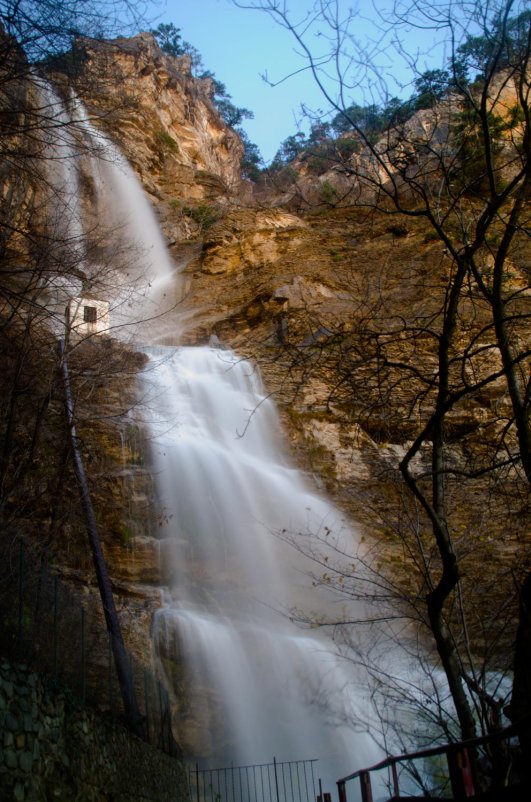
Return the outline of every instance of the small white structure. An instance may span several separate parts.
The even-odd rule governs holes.
[[[66,310],[66,321],[67,329],[71,336],[84,337],[94,335],[100,335],[109,331],[110,322],[109,307],[108,302],[86,296],[73,298],[68,302]]]

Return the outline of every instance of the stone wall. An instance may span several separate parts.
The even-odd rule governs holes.
[[[140,740],[112,720],[104,718],[93,710],[75,704],[65,693],[48,688],[40,677],[25,666],[0,660],[0,802],[40,802],[48,800],[87,802],[182,802],[189,798],[185,768],[179,760],[168,756]]]

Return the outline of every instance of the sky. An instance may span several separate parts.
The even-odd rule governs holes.
[[[158,16],[151,27],[156,27],[159,22],[173,22],[181,31],[181,37],[199,50],[206,68],[214,73],[217,79],[224,83],[236,106],[246,108],[254,112],[254,119],[244,121],[243,126],[252,141],[258,145],[266,162],[270,162],[282,141],[297,131],[302,118],[301,103],[313,111],[324,110],[328,107],[313,79],[307,70],[271,87],[261,76],[266,72],[270,81],[279,81],[304,64],[296,52],[294,39],[265,13],[237,8],[230,0],[160,0],[156,7]],[[360,0],[357,4],[355,32],[361,38],[375,36],[373,20],[390,5],[390,0]],[[392,61],[384,52],[377,56],[389,71],[390,93],[407,97],[411,92],[411,86],[400,89],[411,80],[399,60]],[[422,52],[432,50],[434,31],[416,32],[407,40],[410,53],[422,46]],[[313,5],[312,0],[291,0],[288,4],[295,14],[301,15]],[[422,56],[423,67],[440,66],[441,51]],[[352,90],[352,99],[359,103],[371,102],[363,86]],[[347,12],[353,5],[352,0],[340,0],[340,7]],[[316,36],[311,40],[317,49],[321,44]],[[372,76],[365,76],[362,80],[369,83]],[[302,130],[309,130],[306,122]]]

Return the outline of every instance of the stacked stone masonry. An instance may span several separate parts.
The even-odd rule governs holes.
[[[25,666],[0,660],[0,802],[144,802],[185,802],[189,797],[184,765],[140,740],[116,723],[92,710],[75,703],[67,694],[47,687],[41,678]]]

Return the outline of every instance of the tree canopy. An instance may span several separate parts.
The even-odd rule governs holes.
[[[335,108],[327,119],[312,117],[309,135],[299,131],[282,142],[271,165],[273,171],[282,168],[306,151],[317,152],[326,140],[339,140],[354,132],[360,132],[372,143],[391,127],[401,124],[419,110],[432,108],[445,97],[453,93],[462,94],[477,81],[482,82],[482,76],[508,68],[525,55],[529,46],[529,30],[531,23],[531,11],[525,10],[504,20],[503,16],[494,14],[488,25],[488,33],[476,34],[466,33],[463,42],[457,45],[443,68],[432,68],[413,74],[414,91],[408,98],[402,99],[395,96],[388,98],[382,103],[372,103],[365,105],[354,102],[340,104],[341,108]],[[333,154],[327,163],[333,164]],[[321,132],[321,136],[316,136],[317,129]],[[343,89],[346,95],[346,85]]]

